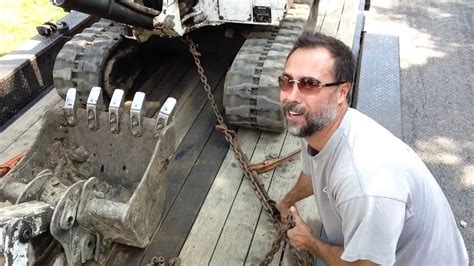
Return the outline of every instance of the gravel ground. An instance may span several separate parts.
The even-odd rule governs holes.
[[[474,98],[473,86],[474,80],[474,33],[473,26],[474,2],[470,1],[414,0],[380,0],[372,2],[370,11],[366,13],[366,31],[376,33],[398,35],[400,39],[402,120],[403,140],[417,151],[437,179],[450,203],[467,247],[470,261],[474,266],[474,221],[473,217],[474,195],[474,114],[473,110]],[[468,225],[462,226],[461,221],[465,221]]]

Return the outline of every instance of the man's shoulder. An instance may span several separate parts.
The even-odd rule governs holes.
[[[395,136],[388,130],[368,116],[362,113],[355,109],[349,108],[340,126],[339,130],[341,130],[351,145],[355,145],[361,142],[366,142],[364,144],[371,146],[379,147],[375,145],[369,145],[385,141],[393,141],[397,142],[400,140]]]
[[[401,140],[395,136],[389,131],[367,116],[354,109],[349,109],[347,113],[348,117],[348,121],[341,127],[341,138],[338,147],[340,155],[351,156],[344,159],[351,159],[353,164],[357,168],[363,167],[363,169],[379,168],[379,166],[385,167],[398,167],[398,164],[405,159],[407,155],[412,155],[412,150]]]
[[[349,139],[346,137],[342,139],[337,151],[332,159],[332,169],[329,179],[328,185],[336,198],[343,200],[365,196],[377,196],[396,199],[397,200],[406,200],[406,197],[409,192],[409,169],[406,169],[406,165],[407,155],[404,154],[404,149],[399,147],[385,149],[381,146],[385,143],[372,143],[368,140],[366,142],[357,142],[357,140],[351,143]]]

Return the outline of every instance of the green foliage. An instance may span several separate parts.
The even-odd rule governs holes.
[[[0,56],[2,56],[24,43],[33,36],[37,34],[36,27],[46,21],[54,20],[55,21],[65,16],[65,12],[63,10],[52,5],[49,0],[1,0],[0,3]]]

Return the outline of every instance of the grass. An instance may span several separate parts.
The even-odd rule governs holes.
[[[18,47],[29,39],[37,34],[36,27],[47,21],[51,20],[56,21],[67,14],[61,9],[52,5],[49,0],[0,0],[1,4],[0,13],[0,56],[2,56]]]

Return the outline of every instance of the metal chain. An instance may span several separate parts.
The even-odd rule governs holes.
[[[271,200],[263,184],[256,171],[252,171],[250,168],[250,162],[248,158],[242,150],[238,141],[235,131],[228,128],[221,114],[217,105],[210,85],[209,84],[200,61],[201,54],[198,51],[196,45],[188,34],[185,38],[191,54],[193,58],[202,83],[217,120],[216,129],[223,133],[241,167],[244,171],[244,175],[249,181],[252,188],[255,192],[257,197],[265,210],[271,217],[274,225],[278,231],[278,236],[272,244],[271,248],[260,265],[269,265],[272,261],[274,256],[280,248],[282,242],[287,240],[287,231],[295,225],[291,218],[290,222],[286,224],[282,223],[279,211],[277,210],[275,201]],[[305,265],[304,260],[300,257],[298,253],[293,253],[297,259],[298,265]]]
[[[286,224],[283,224],[278,232],[277,238],[272,242],[271,248],[266,254],[264,259],[260,264],[260,266],[265,266],[270,264],[273,260],[274,256],[278,251],[280,248],[282,242],[286,240],[287,236],[287,231],[293,227],[294,227],[294,221],[290,219],[290,222]]]
[[[147,266],[167,266],[165,265],[172,266],[180,266],[181,262],[180,258],[179,257],[175,257],[171,258],[168,262],[168,264],[166,264],[166,261],[164,256],[159,256],[157,257],[153,257],[149,263],[148,262]]]
[[[208,83],[207,78],[201,65],[200,58],[199,60],[200,55],[195,44],[188,34],[185,38],[188,44],[190,52],[192,55],[203,85],[206,93],[215,115],[216,115],[218,126],[217,124],[216,129],[223,133],[244,172],[245,177],[249,180],[252,188],[256,193],[263,207],[274,221],[278,223],[279,221],[278,216],[278,212],[274,204],[274,201],[271,200],[266,191],[262,182],[255,171],[250,171],[250,161],[241,149],[237,139],[235,131],[228,128],[220,112],[215,100],[211,87]]]
[[[270,249],[266,254],[264,260],[260,264],[260,266],[266,266],[270,264],[273,260],[274,255],[278,252],[281,246],[281,243],[285,242],[289,244],[288,240],[287,235],[287,231],[295,226],[295,223],[292,215],[290,214],[288,218],[288,223],[280,223],[280,227],[278,231],[277,238],[273,242]],[[296,260],[297,265],[314,265],[312,257],[308,252],[303,253],[306,257],[302,258],[300,253],[298,253],[290,244],[289,246],[289,250],[292,254]]]

